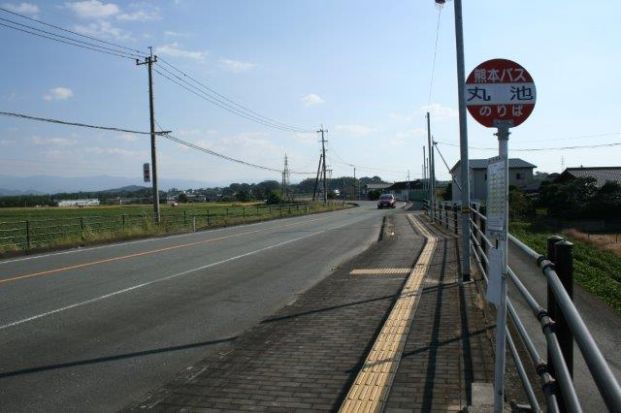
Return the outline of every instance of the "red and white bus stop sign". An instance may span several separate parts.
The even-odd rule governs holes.
[[[514,127],[519,125],[525,121],[533,111],[536,100],[536,90],[534,82],[530,74],[520,65],[510,60],[502,59],[492,59],[479,64],[467,77],[465,87],[465,98],[468,111],[478,122],[487,127],[498,127],[500,122]]]

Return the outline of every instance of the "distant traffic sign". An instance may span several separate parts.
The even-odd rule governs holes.
[[[465,90],[465,98],[468,111],[478,122],[487,127],[498,127],[500,122],[508,123],[512,127],[518,126],[528,118],[534,109],[536,98],[536,90],[534,82],[530,74],[520,65],[510,60],[504,59],[492,59],[480,64],[471,72],[466,81]]]

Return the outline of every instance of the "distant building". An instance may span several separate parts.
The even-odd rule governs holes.
[[[97,206],[101,205],[99,199],[76,199],[74,200],[59,200],[58,202],[58,206],[61,207],[79,207],[93,206]]]
[[[601,188],[606,182],[611,181],[621,184],[621,167],[573,167],[567,168],[555,179],[555,182],[566,182],[578,178],[592,177],[596,179],[596,187]]]
[[[388,192],[393,194],[397,199],[401,201],[416,200],[421,200],[426,199],[426,194],[423,190],[423,185],[421,180],[415,180],[411,181],[404,181],[396,182],[384,189],[384,192]]]
[[[469,159],[469,166],[470,198],[473,201],[485,201],[487,197],[487,173],[488,159]],[[513,158],[509,160],[509,184],[520,188],[525,189],[533,184],[533,170],[537,166],[518,158]],[[461,185],[461,174],[460,161],[458,161],[450,171],[453,179]],[[457,185],[453,182],[452,187],[452,201],[459,204],[461,200],[461,191]]]
[[[374,191],[384,192],[384,191],[393,184],[390,183],[369,183],[364,186],[363,191],[363,195],[367,195],[369,192]]]

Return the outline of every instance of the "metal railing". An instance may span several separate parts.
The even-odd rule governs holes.
[[[110,238],[144,234],[195,231],[212,227],[216,227],[261,221],[261,220],[307,214],[326,209],[323,205],[316,203],[276,204],[272,205],[260,204],[252,206],[234,207],[217,207],[203,211],[183,210],[175,213],[163,214],[159,224],[154,223],[152,214],[89,215],[36,219],[0,221],[0,254],[13,251],[21,251],[28,252],[49,247],[78,245],[89,239]],[[332,209],[345,203],[330,202],[327,209]]]
[[[547,257],[538,253],[514,236],[509,233],[509,241],[523,252],[538,265],[545,277],[548,291],[547,308],[543,307],[535,298],[513,270],[508,268],[508,277],[541,326],[547,347],[547,362],[540,354],[517,312],[510,298],[507,298],[507,310],[518,337],[524,345],[541,383],[541,387],[549,412],[583,412],[573,381],[573,344],[575,340],[593,379],[608,409],[615,412],[621,412],[621,388],[573,302],[573,265],[572,244],[558,236],[548,238]],[[492,245],[485,232],[487,218],[483,207],[473,205],[470,209],[471,252],[486,283],[488,274],[489,261],[487,252]],[[507,343],[532,410],[538,412],[542,411],[537,399],[536,394],[517,349],[511,331],[507,330]],[[432,220],[457,234],[460,231],[457,206],[446,203],[436,203],[432,209],[427,203],[425,210]]]

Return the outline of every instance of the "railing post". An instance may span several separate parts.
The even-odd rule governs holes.
[[[194,214],[192,217],[192,226],[193,232],[196,232],[196,217]]]
[[[555,256],[555,270],[569,297],[573,299],[573,244],[565,239],[554,244]],[[557,308],[555,311],[556,333],[568,370],[573,379],[573,335],[562,312]]]
[[[242,207],[242,214],[243,218],[242,221],[245,222],[246,220],[246,211],[245,207]]]
[[[31,248],[30,221],[28,220],[26,220],[26,252],[29,252]]]
[[[488,246],[483,237],[485,236],[486,228],[486,220],[481,218],[477,214],[478,224],[479,228],[481,232],[478,236],[478,240],[484,254],[487,256]],[[486,216],[486,208],[483,206],[478,206],[477,211],[482,215]],[[488,270],[488,266],[487,268],[486,263],[483,259],[481,263],[483,269],[487,272]]]
[[[207,209],[207,227],[211,226],[210,225],[210,218],[209,209]]]
[[[552,289],[548,284],[547,289],[547,312],[550,318],[556,323],[558,319],[557,314],[557,306],[555,297]],[[556,263],[555,244],[558,242],[563,240],[563,238],[557,235],[552,235],[547,240],[547,257],[552,263]],[[554,366],[552,363],[553,358],[550,353],[550,349],[548,347],[548,368],[552,376],[556,378],[556,374]]]
[[[453,216],[454,232],[457,236],[458,232],[458,220],[457,205],[455,204],[453,204]]]
[[[445,226],[448,230],[449,228],[449,215],[448,211],[449,211],[447,204],[443,205],[444,210]]]
[[[122,229],[124,232],[125,228],[125,223],[126,217],[125,219],[125,214],[122,214]]]

